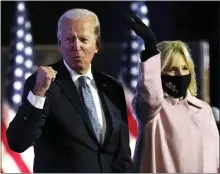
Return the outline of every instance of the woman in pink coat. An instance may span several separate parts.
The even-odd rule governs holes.
[[[130,21],[132,29],[145,41],[145,50],[141,52],[141,62],[142,70],[137,87],[137,93],[133,101],[133,106],[138,119],[139,131],[139,136],[137,141],[134,159],[140,172],[143,173],[152,172],[175,173],[179,172],[188,173],[217,173],[219,169],[219,136],[210,105],[196,98],[197,91],[194,67],[187,45],[180,41],[166,41],[158,44],[156,48],[156,40],[154,35],[148,27],[142,23],[140,19],[133,15],[127,15],[127,19]]]

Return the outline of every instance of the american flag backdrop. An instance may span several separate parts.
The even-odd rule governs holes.
[[[135,148],[136,138],[137,138],[138,130],[137,122],[135,118],[135,115],[132,109],[131,103],[135,93],[139,75],[139,66],[140,60],[139,55],[140,51],[144,49],[144,42],[141,38],[137,36],[133,30],[129,30],[124,32],[126,33],[125,37],[126,39],[124,45],[123,43],[124,54],[122,57],[124,64],[119,78],[121,82],[122,81],[124,88],[127,105],[128,117],[130,136],[130,145],[132,153],[132,157],[133,156]],[[149,26],[148,11],[148,9],[145,3],[146,2],[137,1],[139,2],[131,2],[130,5],[130,11],[134,14],[138,16],[147,26]]]
[[[23,86],[25,81],[33,72],[34,66],[33,57],[32,42],[31,25],[28,19],[26,3],[17,1],[16,4],[15,16],[15,20],[12,29],[12,35],[10,49],[9,61],[6,86],[6,91],[5,95],[3,99],[2,116],[1,122],[2,150],[2,160],[1,173],[27,173],[32,172],[33,164],[33,160],[34,156],[33,147],[29,148],[29,149],[22,153],[16,153],[10,150],[7,142],[6,135],[6,130],[9,124],[14,117],[19,105],[21,104],[21,99],[23,91]]]
[[[25,2],[20,2],[16,2],[15,23],[13,26],[11,47],[9,61],[7,81],[6,94],[3,99],[2,116],[1,124],[2,128],[1,132],[2,140],[2,160],[1,173],[31,173],[33,168],[33,164],[34,154],[33,147],[31,147],[23,153],[16,153],[10,150],[7,143],[6,134],[6,130],[9,124],[14,117],[19,105],[21,104],[21,99],[23,90],[23,86],[25,81],[29,75],[33,73],[35,67],[34,64],[32,43],[31,24],[28,18],[27,10],[27,6]],[[132,30],[128,30],[126,38],[130,38],[123,45],[125,55],[123,57],[124,62],[124,66],[119,78],[123,82],[127,104],[128,117],[130,137],[130,145],[132,152],[132,156],[133,156],[136,140],[138,129],[133,111],[131,106],[131,102],[135,92],[135,88],[138,80],[139,70],[139,58],[138,54],[144,47],[143,42]],[[149,25],[149,21],[147,17],[148,10],[144,2],[130,2],[130,10],[142,19],[145,24]]]

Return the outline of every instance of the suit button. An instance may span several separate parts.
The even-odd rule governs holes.
[[[27,120],[28,113],[24,113],[24,118],[22,119]]]

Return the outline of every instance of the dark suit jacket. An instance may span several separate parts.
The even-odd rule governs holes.
[[[43,109],[38,109],[31,105],[27,99],[28,92],[33,89],[36,79],[36,73],[29,77],[26,81],[23,94],[22,105],[20,106],[16,115],[12,122],[11,122],[7,131],[7,137],[10,148],[14,151],[18,152],[22,152],[33,145],[35,153],[34,166],[34,172],[81,172],[85,173],[90,172],[96,173],[101,172],[134,172],[134,167],[130,155],[128,128],[126,110],[125,98],[122,86],[111,77],[97,71],[93,70],[92,71],[99,93],[106,118],[106,132],[105,139],[103,144],[99,144],[96,138],[89,118],[84,108],[76,87],[69,74],[62,60],[50,66],[58,72],[55,80],[51,85],[46,94],[46,100]]]

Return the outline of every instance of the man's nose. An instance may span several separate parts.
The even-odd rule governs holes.
[[[77,38],[76,38],[73,43],[73,46],[75,50],[80,50],[81,48],[81,41]]]

